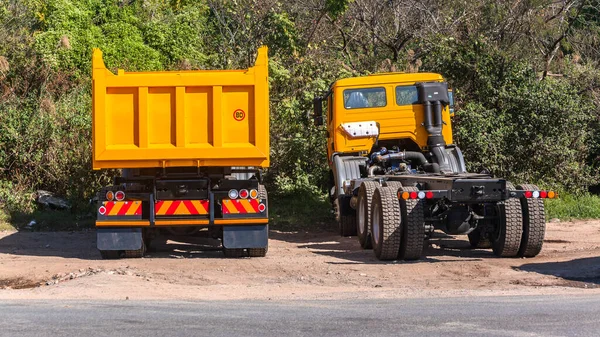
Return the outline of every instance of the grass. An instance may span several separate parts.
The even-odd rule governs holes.
[[[290,194],[273,193],[269,195],[269,206],[270,228],[283,231],[314,230],[330,231],[336,229],[335,218],[331,211],[331,205],[326,194],[318,194],[307,191]]]
[[[95,218],[89,215],[85,216],[74,214],[68,211],[46,210],[36,210],[32,212],[23,213],[19,212],[10,213],[0,208],[0,231],[5,230],[20,230],[43,231],[64,231],[79,230],[89,228],[93,228]],[[36,222],[30,226],[29,225],[32,221]]]
[[[0,209],[0,231],[11,230],[15,230],[15,228],[10,222],[10,217],[1,207]]]
[[[581,195],[561,194],[559,198],[553,200],[547,199],[545,202],[547,219],[557,218],[562,220],[583,219],[596,219],[600,218],[600,196],[588,194]]]

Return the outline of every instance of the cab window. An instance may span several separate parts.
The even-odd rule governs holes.
[[[418,103],[418,94],[416,86],[397,86],[395,91],[396,97],[396,102],[398,106],[410,105]]]
[[[347,109],[370,108],[379,107],[383,107],[387,105],[387,100],[386,95],[385,88],[381,87],[382,88],[370,88],[350,89],[344,90],[343,94],[344,98],[344,107]]]

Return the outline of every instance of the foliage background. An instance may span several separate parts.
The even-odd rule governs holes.
[[[457,93],[456,140],[463,150],[470,170],[486,169],[516,182],[530,182],[580,195],[599,183],[600,151],[600,70],[600,0],[467,1],[461,0],[299,0],[295,1],[259,0],[0,0],[0,208],[11,213],[29,214],[34,210],[32,192],[42,188],[66,197],[73,203],[73,215],[88,212],[88,201],[101,186],[109,183],[112,171],[91,172],[91,48],[102,48],[106,64],[111,70],[214,69],[246,68],[252,64],[258,45],[269,45],[270,62],[272,166],[266,176],[270,191],[283,198],[298,194],[318,205],[325,204],[328,175],[323,131],[313,126],[308,117],[313,94],[326,89],[336,79],[382,71],[431,71],[443,73]],[[326,210],[318,216],[326,219]]]

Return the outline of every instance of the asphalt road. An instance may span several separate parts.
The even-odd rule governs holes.
[[[187,302],[131,301],[105,302],[65,301],[0,301],[0,336],[145,336],[257,336],[266,337],[287,335],[296,336],[490,336],[600,336],[600,296],[530,296],[526,297],[484,297],[429,299],[306,301],[275,302],[239,301]]]

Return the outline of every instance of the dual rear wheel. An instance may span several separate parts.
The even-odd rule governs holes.
[[[418,191],[413,187],[405,187],[398,185],[393,186],[383,187],[376,188],[372,200],[371,218],[372,230],[372,244],[374,252],[377,258],[381,260],[394,260],[398,259],[409,260],[415,260],[421,257],[423,247],[424,233],[424,217],[422,201],[417,199],[405,200],[398,200],[397,193],[400,191]]]
[[[423,201],[418,199],[399,200],[396,193],[418,191],[416,187],[408,187],[395,183],[391,186],[381,187],[372,182],[363,182],[359,190],[357,206],[357,229],[360,243],[363,248],[368,248],[372,247],[377,258],[381,260],[394,260],[398,259],[411,260],[419,259],[422,254],[425,230],[424,225],[424,208]],[[484,236],[480,230],[476,230],[469,234],[469,241],[474,248],[491,248],[496,256],[503,257],[533,257],[539,254],[542,248],[545,231],[545,217],[543,199],[529,199],[524,198],[511,198],[497,204],[495,208],[497,218],[492,225],[495,230]],[[525,184],[517,187],[521,190],[539,190],[537,186]],[[512,184],[507,183],[507,187],[510,191],[515,189]],[[372,189],[372,198],[368,197]]]

